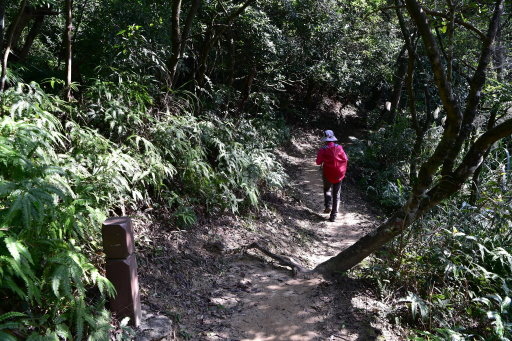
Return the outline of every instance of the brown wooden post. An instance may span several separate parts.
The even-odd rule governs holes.
[[[110,301],[110,309],[119,318],[130,317],[130,325],[139,326],[141,319],[141,308],[137,272],[137,266],[135,254],[134,238],[131,220],[129,217],[116,217],[107,219],[103,224],[102,232],[104,251],[106,255],[106,276],[112,283],[116,290],[116,295]]]

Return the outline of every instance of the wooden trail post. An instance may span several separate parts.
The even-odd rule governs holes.
[[[137,266],[135,254],[134,238],[131,220],[129,217],[116,217],[105,220],[102,229],[103,245],[106,256],[106,276],[112,283],[116,290],[116,296],[110,300],[110,309],[119,318],[129,317],[131,326],[139,326],[141,319],[141,308],[137,272]]]

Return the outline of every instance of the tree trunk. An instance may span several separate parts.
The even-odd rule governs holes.
[[[192,0],[191,8],[190,9],[185,20],[185,22],[181,36],[180,49],[179,54],[180,58],[183,58],[184,53],[189,35],[192,25],[194,19],[197,13],[201,3],[201,0]]]
[[[447,78],[449,82],[452,82],[453,66],[453,42],[455,30],[455,9],[454,5],[451,0],[446,0],[449,10],[449,18],[447,30],[448,40],[448,46],[446,59],[447,67]]]
[[[405,54],[406,46],[404,46],[398,57],[397,63],[398,67],[394,75],[393,89],[391,98],[390,102],[390,109],[388,113],[386,121],[390,123],[394,121],[396,116],[397,110],[400,104],[402,90],[405,80],[405,76],[407,72],[407,59],[404,54]]]
[[[60,13],[53,11],[51,7],[34,7],[27,4],[17,24],[14,21],[7,30],[9,36],[12,32],[12,39],[11,46],[12,54],[9,58],[16,60],[22,60],[27,57],[31,48],[35,38],[41,29],[45,16],[50,15],[56,15]],[[22,33],[27,26],[29,26],[32,20],[35,20],[25,38],[22,46],[20,46]]]
[[[453,154],[453,148],[457,151],[455,157],[459,156],[460,150],[454,142],[458,139],[461,116],[458,104],[452,93],[451,85],[447,78],[441,63],[440,54],[424,11],[416,0],[406,0],[406,6],[411,17],[417,26],[424,43],[431,66],[437,88],[447,116],[446,126],[441,139],[432,155],[421,167],[417,181],[412,190],[408,202],[379,227],[336,256],[317,266],[316,271],[328,274],[332,274],[338,271],[346,271],[377,250],[402,232],[432,208],[458,191],[475,170],[481,164],[486,153],[493,143],[502,138],[512,134],[512,119],[490,129],[475,141],[456,170],[444,175],[438,182],[433,185],[433,181],[447,155]],[[497,0],[487,35],[488,39],[482,48],[479,65],[471,83],[470,94],[467,100],[465,114],[476,110],[479,101],[474,98],[480,92],[484,83],[486,68],[484,68],[488,42],[493,40],[496,33],[494,25],[503,12],[503,0]]]
[[[171,27],[171,55],[168,62],[169,75],[171,86],[173,82],[175,75],[179,58],[181,42],[180,24],[181,0],[173,0],[172,4]]]
[[[503,12],[503,0],[497,0],[492,18],[490,22],[486,37],[482,45],[481,51],[477,68],[470,82],[470,88],[466,103],[466,107],[464,111],[461,128],[453,148],[446,154],[448,155],[443,165],[443,174],[449,174],[452,170],[454,166],[456,158],[460,151],[464,142],[469,136],[472,130],[473,123],[476,116],[482,93],[481,91],[486,79],[486,71],[491,59],[493,52],[492,48],[497,34],[501,15]]]
[[[471,187],[471,192],[469,202],[471,205],[475,205],[479,198],[480,175],[483,167],[483,161],[475,171],[472,178]],[[495,126],[497,114],[499,109],[499,104],[494,106],[491,110],[489,119],[487,123],[487,130],[488,130]],[[484,155],[483,160],[485,161],[490,153],[489,149]]]
[[[417,205],[415,200],[411,200],[375,230],[369,233],[348,248],[326,261],[318,265],[314,270],[327,275],[331,275],[348,270],[359,263],[368,256],[382,247],[420,218],[431,209],[458,191],[476,168],[482,163],[484,155],[495,142],[503,138],[512,134],[512,118],[490,130],[478,138],[466,155],[461,164],[457,169],[450,177],[449,181],[443,179],[431,189],[425,193],[423,198],[418,198]]]
[[[422,123],[418,122],[418,126],[419,127],[415,128],[416,132],[416,137],[412,152],[411,151],[410,172],[409,177],[411,186],[414,186],[417,180],[418,175],[417,170],[417,165],[426,132],[434,120],[434,116],[432,110],[430,100],[431,96],[428,89],[428,86],[425,86],[424,91],[426,118]]]
[[[21,3],[20,10],[14,21],[12,26],[12,30],[10,30],[7,42],[3,56],[2,61],[1,69],[0,91],[4,91],[6,83],[7,75],[7,69],[8,59],[11,52],[13,41],[13,37],[16,30],[20,22],[25,10],[27,4],[27,0],[22,0]]]
[[[229,53],[229,57],[228,61],[229,65],[228,72],[228,76],[227,85],[231,87],[233,86],[235,78],[235,68],[236,62],[235,58],[236,58],[234,39],[230,37],[229,42],[229,47],[228,49]]]
[[[6,0],[0,0],[0,51],[3,49],[4,43],[5,20],[5,16]]]
[[[257,73],[257,71],[256,67],[252,67],[249,73],[246,77],[244,87],[242,91],[240,101],[239,108],[239,112],[242,112],[250,94],[252,85],[255,77]]]
[[[19,45],[21,37],[23,30],[27,27],[34,16],[36,10],[31,6],[27,2],[23,10],[10,25],[7,31],[7,35],[13,38],[7,38],[11,40],[11,52],[13,52],[13,57],[18,55],[14,55],[14,51],[20,50]]]
[[[66,71],[65,96],[69,102],[72,98],[71,86],[72,78],[72,54],[73,24],[72,10],[73,8],[73,0],[66,0],[66,8],[65,6],[66,20],[65,38],[66,62],[65,67]]]
[[[39,33],[41,29],[44,22],[44,17],[43,15],[39,15],[37,16],[36,16],[33,24],[26,38],[22,49],[18,52],[18,56],[19,60],[24,60],[28,55],[35,39],[36,37]]]
[[[406,81],[407,97],[407,101],[412,120],[412,126],[416,133],[416,138],[411,155],[410,166],[410,185],[416,183],[417,175],[417,157],[419,154],[423,140],[423,135],[420,126],[417,114],[416,107],[416,100],[414,84],[415,58],[416,60],[414,51],[410,45],[409,50],[407,62],[406,66],[407,74]]]
[[[212,46],[213,46],[213,29],[208,29],[205,35],[205,40],[203,43],[199,53],[197,73],[195,78],[198,85],[202,87],[206,71],[208,56]]]
[[[172,4],[171,29],[171,55],[167,64],[169,72],[169,77],[171,85],[174,85],[176,76],[177,66],[180,58],[183,58],[189,34],[195,17],[201,4],[201,0],[193,0],[191,7],[187,15],[182,32],[180,28],[181,8],[182,0],[174,0]]]
[[[85,9],[86,9],[87,2],[83,1],[82,6],[77,10],[75,10],[75,13],[78,13],[73,20],[74,20],[75,24],[74,27],[75,35],[74,33],[73,38],[72,45],[77,39],[78,34],[80,31],[80,27],[83,21]]]
[[[197,73],[195,78],[199,86],[203,86],[206,71],[208,56],[212,48],[213,48],[224,32],[239,15],[244,12],[249,5],[256,0],[246,0],[240,7],[235,10],[228,16],[223,24],[219,29],[215,30],[212,22],[212,26],[207,30],[206,37],[203,44],[199,57],[199,65]]]
[[[496,75],[498,82],[503,82],[503,74],[505,59],[505,47],[503,44],[502,32],[502,28],[500,24],[497,32],[496,41],[494,48],[493,54],[494,60],[494,64],[496,71]]]
[[[318,265],[314,270],[324,274],[331,275],[348,270],[359,263],[368,256],[376,251],[391,240],[409,226],[411,222],[406,222],[406,214],[402,209],[391,216],[387,221],[382,224],[375,230],[364,236],[351,246],[337,255]]]

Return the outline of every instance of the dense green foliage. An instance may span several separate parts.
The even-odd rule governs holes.
[[[500,340],[510,338],[510,287],[512,283],[512,246],[509,233],[511,220],[510,203],[510,166],[505,146],[496,147],[485,166],[485,185],[480,189],[481,197],[475,205],[468,204],[469,191],[440,207],[420,222],[406,235],[397,240],[376,258],[371,270],[385,295],[401,295],[395,314],[405,323],[418,328],[418,339],[443,340],[452,338],[461,339]],[[404,314],[402,308],[406,302],[412,310]]]
[[[195,221],[194,206],[201,204],[210,212],[227,209],[236,212],[243,208],[257,205],[261,189],[281,186],[285,175],[268,148],[275,143],[265,136],[276,137],[276,132],[268,124],[263,126],[253,120],[220,120],[214,116],[199,118],[182,111],[179,116],[166,112],[148,117],[149,108],[142,103],[138,109],[132,104],[128,110],[134,91],[118,92],[122,84],[102,83],[95,86],[95,91],[87,95],[88,111],[66,104],[57,98],[42,92],[36,84],[21,84],[4,92],[4,110],[8,111],[0,123],[2,143],[1,231],[2,245],[2,276],[1,287],[3,295],[19,299],[1,303],[8,310],[23,311],[23,314],[9,316],[13,322],[5,328],[16,326],[35,335],[57,335],[64,338],[88,336],[101,341],[109,327],[108,313],[88,303],[87,290],[94,286],[98,287],[102,296],[112,289],[93,264],[101,250],[98,238],[99,227],[110,210],[119,209],[124,212],[141,205],[164,204],[173,210],[177,225],[192,225]],[[23,308],[23,302],[30,303],[29,311]],[[57,117],[71,117],[62,121]]]
[[[359,140],[352,146],[348,150],[351,156],[351,163],[353,163],[354,174],[357,174],[359,184],[364,188],[369,198],[373,198],[378,204],[387,209],[394,209],[404,204],[407,194],[410,189],[408,175],[408,159],[406,158],[411,152],[413,141],[414,133],[410,126],[410,120],[401,116],[394,124],[388,127],[379,129],[371,134],[366,141]]]
[[[395,302],[395,307],[388,317],[414,331],[413,340],[509,340],[512,336],[510,312],[512,277],[512,249],[510,229],[512,225],[511,204],[511,183],[510,138],[506,138],[492,147],[483,164],[479,177],[467,183],[457,195],[432,211],[384,249],[377,253],[370,265],[363,270],[364,276],[370,276],[377,282],[383,296]],[[384,209],[400,207],[407,199],[407,189],[415,179],[411,177],[412,151],[415,135],[410,118],[398,118],[390,125],[386,125],[370,133],[367,141],[359,141],[352,150],[354,166],[361,171],[360,183]],[[485,98],[481,110],[482,117],[475,125],[471,136],[472,140],[485,128],[491,115],[498,113],[498,121],[506,119],[509,115],[510,87],[494,75],[485,89]],[[440,120],[434,120],[425,132],[418,160],[426,160],[440,137]],[[417,107],[426,112],[425,103],[420,102]],[[370,129],[377,124],[370,119]]]
[[[443,133],[446,117],[427,56],[429,51],[420,40],[417,28],[401,1],[359,0],[134,1],[0,0],[0,40],[3,52],[9,52],[4,88],[0,97],[0,338],[10,340],[105,339],[111,328],[110,317],[103,304],[113,288],[102,275],[99,227],[106,216],[131,213],[147,207],[165,207],[175,226],[192,227],[204,214],[241,213],[257,208],[262,192],[283,187],[287,176],[272,150],[289,136],[287,124],[322,122],[318,103],[328,96],[342,106],[351,103],[367,117],[368,141],[359,141],[349,150],[351,170],[367,193],[388,211],[404,206],[418,178],[418,167],[431,156]],[[417,339],[472,338],[504,340],[510,336],[509,289],[512,265],[510,236],[509,141],[505,140],[487,156],[482,172],[454,198],[437,208],[377,257],[371,271],[386,293],[392,290],[411,308],[412,318],[401,320],[417,330]],[[492,1],[424,1],[433,13],[429,18],[456,99],[468,98],[468,79],[478,65],[478,54],[492,9]],[[507,49],[510,22],[507,16],[500,27],[476,120],[462,148],[463,152],[485,129],[506,119],[511,96]],[[399,93],[402,97],[391,113],[381,107]],[[406,74],[407,54],[415,59],[409,79]],[[66,15],[65,4],[71,5],[72,18]],[[71,40],[62,33],[74,27]]]

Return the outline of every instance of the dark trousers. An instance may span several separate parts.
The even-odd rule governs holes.
[[[331,209],[330,217],[336,217],[338,210],[340,195],[341,181],[335,184],[333,184],[327,181],[324,176],[323,181],[324,203],[326,209],[332,208]]]

